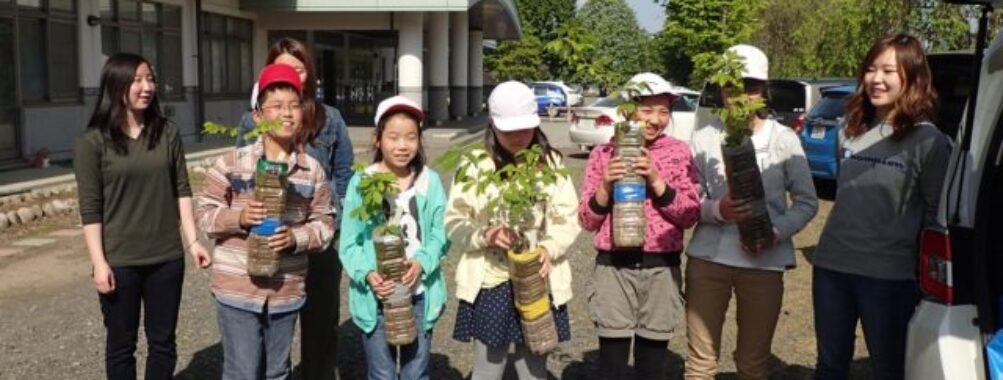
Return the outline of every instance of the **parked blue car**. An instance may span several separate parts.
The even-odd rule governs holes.
[[[821,89],[821,99],[811,109],[806,117],[803,130],[799,134],[812,175],[817,179],[834,180],[838,178],[839,164],[839,136],[843,124],[846,105],[851,95],[855,93],[856,85],[841,85]]]
[[[563,88],[555,84],[537,82],[531,85],[536,96],[538,114],[547,114],[548,107],[552,105],[562,111],[567,105],[567,95]]]

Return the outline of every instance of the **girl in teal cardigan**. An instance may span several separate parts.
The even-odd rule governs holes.
[[[350,213],[363,203],[359,184],[362,176],[357,172],[349,182],[344,205],[346,212],[342,218],[339,255],[350,281],[349,306],[353,321],[363,332],[363,345],[367,356],[368,379],[428,379],[431,332],[444,307],[447,295],[440,264],[448,248],[444,226],[445,194],[438,174],[424,165],[425,158],[422,150],[420,125],[424,114],[419,106],[406,98],[396,96],[383,101],[377,108],[374,163],[366,169],[366,173],[387,172],[395,174],[400,192],[394,200],[403,235],[408,268],[402,279],[403,285],[411,290],[413,307],[418,333],[414,343],[400,347],[400,371],[396,366],[398,353],[386,340],[384,319],[379,305],[381,300],[389,296],[397,285],[393,280],[382,278],[378,273],[372,232],[376,224],[374,220],[361,220]]]

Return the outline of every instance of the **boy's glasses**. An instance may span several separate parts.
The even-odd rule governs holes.
[[[261,108],[264,111],[268,113],[278,113],[283,111],[296,112],[302,110],[302,104],[298,102],[296,103],[290,103],[285,105],[277,104],[272,104],[266,105]]]

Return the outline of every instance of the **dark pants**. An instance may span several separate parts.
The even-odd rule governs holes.
[[[342,268],[336,250],[333,246],[327,250],[309,256],[308,271],[306,282],[306,301],[301,313],[301,340],[302,372],[304,380],[334,380],[336,376],[340,297],[339,288]]]
[[[815,379],[819,380],[838,379],[847,379],[850,364],[853,357],[857,319],[861,323],[872,366],[876,379],[904,379],[905,349],[908,323],[919,300],[919,289],[916,280],[886,280],[838,272],[815,267],[813,274],[813,300],[818,356]]]
[[[148,347],[145,376],[147,380],[172,378],[177,359],[175,337],[184,273],[184,258],[154,265],[113,267],[116,291],[107,295],[98,295],[107,333],[105,359],[107,379],[136,379],[136,361],[135,354],[141,307],[144,312],[143,318]]]

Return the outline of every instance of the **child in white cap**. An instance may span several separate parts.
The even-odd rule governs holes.
[[[453,336],[456,340],[475,343],[472,379],[502,379],[510,346],[515,343],[514,365],[520,379],[547,379],[546,356],[533,354],[526,346],[510,282],[506,253],[517,236],[512,226],[490,223],[495,218],[486,211],[486,200],[477,194],[475,186],[469,189],[454,185],[450,191],[446,219],[450,240],[461,254],[456,271],[456,282],[459,304]],[[570,325],[566,304],[572,297],[570,265],[565,255],[580,230],[575,218],[577,199],[574,186],[569,177],[561,176],[554,184],[538,184],[548,197],[533,208],[532,227],[522,229],[531,248],[539,251],[542,263],[540,275],[546,278],[559,341],[570,340]],[[486,155],[469,174],[475,177],[480,170],[499,170],[515,163],[516,154],[537,144],[543,149],[545,164],[557,169],[563,168],[561,154],[551,147],[540,126],[534,92],[522,83],[511,81],[497,85],[488,98],[491,126],[485,135]]]
[[[376,255],[373,239],[373,230],[377,225],[376,220],[364,220],[354,215],[354,210],[361,206],[366,195],[360,189],[361,173],[356,173],[349,181],[341,224],[339,255],[350,281],[349,304],[352,320],[364,333],[362,337],[370,380],[394,379],[413,380],[429,378],[430,347],[432,330],[444,307],[447,296],[445,284],[439,262],[445,255],[448,246],[443,223],[446,203],[445,192],[437,173],[425,165],[421,128],[425,113],[417,103],[403,96],[393,96],[378,104],[375,120],[373,164],[365,169],[366,173],[385,172],[394,174],[399,192],[392,200],[393,220],[399,221],[406,258],[406,271],[401,278],[402,284],[381,276],[377,270]],[[386,324],[380,302],[391,297],[399,284],[410,290],[417,337],[412,343],[397,348],[388,344]]]
[[[733,292],[737,302],[738,343],[734,355],[739,378],[767,379],[772,339],[781,307],[783,292],[783,272],[795,264],[794,248],[791,238],[813,218],[817,210],[817,198],[808,165],[798,137],[793,130],[767,117],[765,110],[753,116],[750,122],[753,132],[751,138],[760,168],[769,214],[774,227],[774,244],[760,247],[742,247],[736,223],[748,217],[750,211],[743,201],[729,193],[721,149],[724,136],[722,124],[715,118],[711,124],[699,127],[693,134],[692,144],[701,179],[701,217],[687,250],[686,287],[687,302],[686,307],[688,350],[685,368],[687,379],[713,379],[716,373],[721,340],[722,327]],[[768,63],[765,53],[750,45],[737,45],[728,49],[744,61],[743,80],[745,93],[754,98],[763,99],[767,93]],[[723,92],[734,91],[726,87]]]

